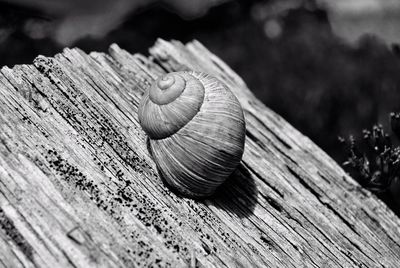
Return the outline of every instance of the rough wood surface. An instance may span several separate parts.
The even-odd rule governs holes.
[[[185,46],[180,43],[159,40],[150,51],[150,56],[132,55],[115,45],[111,46],[109,55],[101,53],[86,54],[77,49],[68,49],[53,58],[38,57],[33,64],[1,69],[0,80],[0,267],[108,267],[112,266],[195,267],[398,267],[400,260],[400,220],[375,196],[363,189],[317,146],[257,100],[238,76],[218,58],[196,41]],[[158,76],[166,71],[183,70],[188,68],[208,72],[227,82],[238,97],[245,111],[247,130],[245,153],[240,167],[214,197],[203,201],[195,201],[177,196],[164,186],[146,149],[145,136],[137,123],[137,106],[144,89]]]

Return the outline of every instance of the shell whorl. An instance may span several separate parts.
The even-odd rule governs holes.
[[[186,81],[183,77],[176,73],[169,73],[157,79],[156,83],[150,88],[149,93],[149,97],[152,102],[156,104],[161,105],[169,104],[181,95],[186,86]]]
[[[139,106],[139,121],[145,131],[150,137],[149,148],[159,171],[169,186],[186,196],[199,198],[212,195],[215,191],[232,173],[240,162],[244,150],[245,132],[245,122],[242,108],[238,100],[225,84],[216,78],[204,73],[190,71],[171,73],[167,75],[174,75],[173,79],[167,78],[159,78],[145,94]],[[163,98],[159,97],[157,91],[167,90],[174,87],[173,93],[168,93],[169,103]],[[178,86],[183,83],[178,80],[183,77],[185,81],[185,89],[181,90]],[[177,117],[181,120],[173,122]]]
[[[188,123],[199,111],[204,99],[204,86],[200,81],[187,72],[173,72],[160,77],[155,82],[145,94],[139,107],[139,121],[143,129],[151,139],[162,139],[172,135]]]

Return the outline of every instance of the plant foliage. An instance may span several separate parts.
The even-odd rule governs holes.
[[[396,178],[399,178],[400,172],[400,147],[393,145],[394,142],[390,134],[385,132],[382,125],[374,125],[371,130],[363,130],[363,136],[362,141],[359,142],[351,135],[348,140],[341,138],[338,139],[345,145],[348,152],[348,159],[342,164],[348,168],[352,176],[356,179],[365,187],[375,192],[382,192],[387,191]],[[400,140],[400,113],[390,113],[390,120],[391,130],[398,140]]]

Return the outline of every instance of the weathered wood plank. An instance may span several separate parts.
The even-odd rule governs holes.
[[[33,64],[1,69],[0,78],[0,258],[0,265],[8,267],[102,266],[217,267],[322,267],[396,267],[400,261],[400,220],[375,196],[363,189],[318,147],[254,97],[245,84],[228,66],[196,41],[186,45],[159,40],[150,51],[151,56],[132,55],[114,45],[110,49],[110,54],[96,53],[87,54],[77,49],[68,49],[53,58],[38,57]],[[214,197],[203,201],[196,201],[176,196],[164,186],[146,149],[146,138],[137,121],[137,105],[144,90],[158,76],[166,71],[183,70],[188,68],[205,71],[214,75],[229,84],[244,108],[247,126],[246,148],[240,167]]]

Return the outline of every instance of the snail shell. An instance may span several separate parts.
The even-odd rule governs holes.
[[[242,158],[245,138],[245,124],[243,111],[239,102],[227,86],[216,78],[204,73],[192,71],[185,72],[172,72],[158,78],[145,93],[140,103],[138,112],[139,122],[149,138],[149,149],[160,173],[169,186],[186,196],[193,197],[206,197],[212,195],[218,186],[222,184],[236,168]]]

